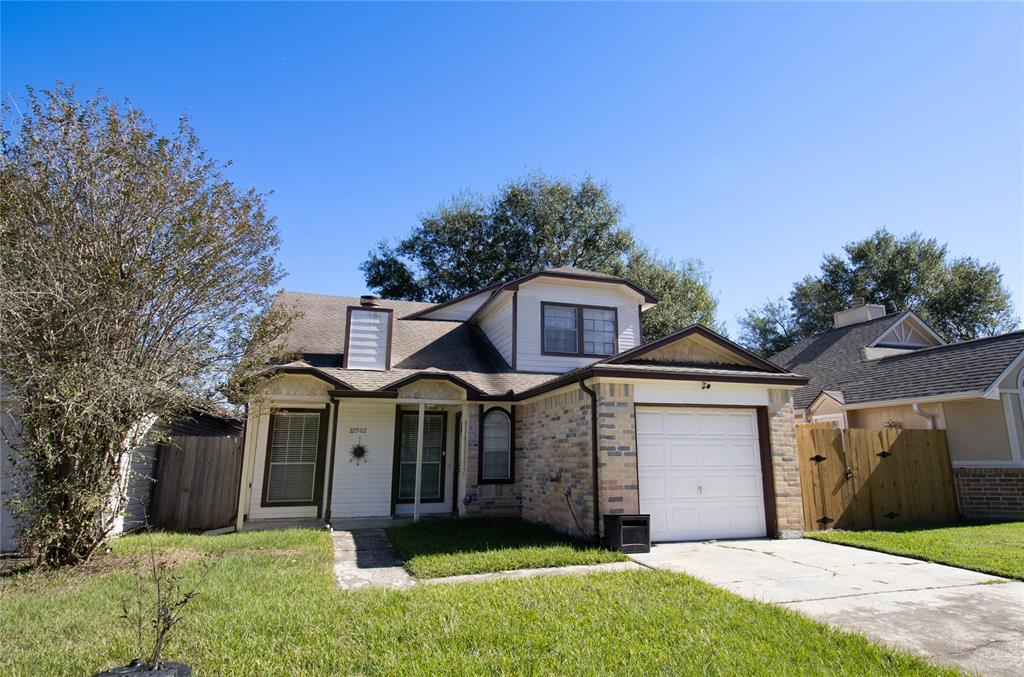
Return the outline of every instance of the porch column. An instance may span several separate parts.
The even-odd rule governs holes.
[[[413,517],[414,521],[418,521],[419,517],[420,503],[422,462],[423,448],[423,442],[425,415],[425,403],[419,403],[418,415],[415,472],[414,494],[413,511]]]

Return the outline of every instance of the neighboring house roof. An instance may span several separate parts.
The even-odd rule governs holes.
[[[798,409],[805,409],[825,390],[832,398],[847,405],[930,397],[984,391],[1024,349],[1024,331],[947,345],[919,349],[876,359],[866,359],[862,351],[907,313],[895,313],[873,320],[819,333],[773,356],[770,360],[788,369],[811,377],[808,386],[796,392],[793,405]]]
[[[414,380],[423,378],[444,379],[466,389],[472,398],[525,397],[531,393],[598,375],[634,376],[638,377],[801,384],[807,380],[794,374],[789,374],[698,324],[688,327],[673,335],[569,372],[542,373],[513,371],[479,328],[467,322],[444,320],[418,319],[423,312],[439,306],[427,303],[381,300],[378,307],[393,310],[394,323],[391,350],[391,368],[387,370],[342,369],[345,344],[347,308],[360,306],[360,298],[283,291],[274,302],[299,312],[285,341],[285,349],[302,353],[301,359],[278,367],[274,371],[313,375],[331,384],[338,390],[354,390],[384,396]],[[689,363],[684,360],[659,360],[657,350],[669,342],[696,334],[737,356],[745,364]],[[555,269],[544,273],[562,276],[620,279],[608,275],[575,269]]]

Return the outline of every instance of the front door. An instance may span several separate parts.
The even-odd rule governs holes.
[[[446,438],[445,421],[446,417],[444,413],[425,413],[424,418],[423,445],[421,468],[421,480],[420,503],[436,503],[444,501],[445,462],[446,458],[444,443]],[[399,503],[413,503],[415,486],[416,454],[418,421],[419,417],[418,412],[400,412],[398,463],[398,492],[397,499]]]

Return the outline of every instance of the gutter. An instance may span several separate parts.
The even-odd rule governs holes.
[[[936,423],[937,415],[929,413],[920,409],[920,405],[918,402],[914,402],[911,406],[914,413],[929,420],[929,429],[936,430]]]
[[[325,524],[330,525],[332,500],[333,496],[333,481],[335,469],[335,465],[336,453],[338,445],[337,437],[338,431],[337,425],[340,402],[332,392],[330,400],[332,404],[333,410],[332,432],[330,437],[333,449],[329,449],[330,457],[326,502],[326,505],[323,517]]]
[[[578,382],[581,389],[590,396],[591,404],[591,436],[592,470],[593,516],[594,539],[600,541],[600,514],[599,491],[598,450],[597,393],[585,384],[585,379],[581,378]]]

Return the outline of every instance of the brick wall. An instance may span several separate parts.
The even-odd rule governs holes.
[[[768,418],[769,436],[771,444],[772,467],[775,491],[775,501],[777,517],[777,535],[782,538],[797,538],[801,536],[804,528],[799,469],[798,460],[796,456],[796,434],[791,390],[769,390]],[[772,531],[771,524],[768,532]]]
[[[599,499],[602,514],[639,513],[639,496],[637,478],[636,434],[634,408],[634,386],[626,384],[603,383],[595,386],[598,398]]]
[[[587,536],[593,536],[593,522],[590,399],[583,391],[577,388],[566,392],[559,393],[516,407],[517,466],[522,495],[522,517],[527,520],[546,523],[561,531],[578,535],[579,531],[566,503],[565,490],[570,490],[569,500],[576,517]]]
[[[966,517],[1015,518],[1024,518],[1024,468],[954,468],[960,513]]]
[[[470,516],[493,516],[522,517],[522,510],[521,479],[522,479],[523,454],[520,443],[519,422],[517,417],[513,440],[515,459],[514,467],[515,483],[493,484],[478,484],[480,407],[474,405],[469,407],[467,419],[467,444],[461,472],[465,474],[465,495],[471,497],[469,504],[461,503],[459,507],[459,515]]]

